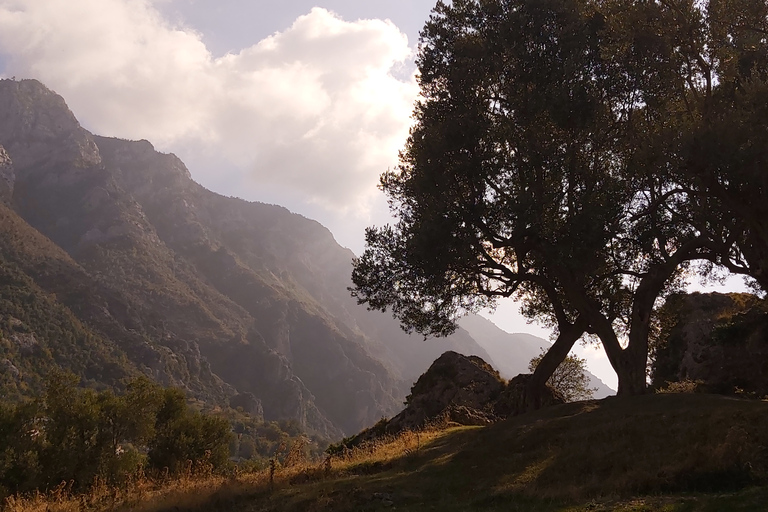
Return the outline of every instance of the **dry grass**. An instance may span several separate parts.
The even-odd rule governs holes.
[[[159,510],[181,505],[195,505],[189,500],[193,496],[211,496],[224,486],[227,478],[206,472],[190,471],[180,477],[151,479],[143,475],[138,475],[119,486],[110,486],[100,481],[95,482],[88,493],[76,494],[71,492],[68,485],[64,483],[46,493],[39,492],[24,496],[11,496],[6,499],[2,508],[3,512],[65,512],[131,510]]]
[[[278,492],[285,488],[316,481],[342,478],[349,475],[373,473],[387,467],[394,461],[419,452],[422,445],[445,433],[445,429],[434,427],[426,431],[404,433],[367,443],[341,454],[319,460],[306,460],[300,441],[290,447],[282,465],[276,463],[264,470],[244,473],[236,470],[225,476],[212,474],[208,468],[189,468],[185,474],[174,478],[154,478],[138,475],[117,488],[97,480],[87,494],[74,494],[66,482],[47,492],[39,492],[29,495],[8,497],[0,508],[3,512],[91,512],[114,511],[151,512],[169,510],[195,510],[215,506],[222,507],[255,495]]]
[[[695,393],[700,391],[705,384],[703,380],[695,380],[685,379],[681,381],[666,382],[666,385],[656,390],[656,393],[664,394],[665,393]]]
[[[768,403],[699,394],[658,394],[632,398],[585,402],[557,406],[486,427],[458,427],[449,425],[423,432],[410,432],[366,444],[327,460],[305,460],[297,448],[285,459],[285,465],[253,473],[223,476],[189,474],[177,480],[160,482],[139,479],[119,492],[97,485],[89,496],[69,496],[64,487],[52,493],[9,500],[4,508],[7,512],[133,510],[144,512],[172,510],[201,510],[250,512],[375,511],[396,509],[411,511],[499,511],[580,512],[587,511],[666,512],[767,511],[768,491]]]

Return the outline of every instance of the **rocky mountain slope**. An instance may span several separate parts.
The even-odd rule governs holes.
[[[461,319],[459,323],[486,351],[503,378],[510,379],[520,374],[529,373],[528,366],[531,359],[539,355],[542,351],[550,346],[550,342],[542,338],[526,333],[509,333],[501,329],[492,322],[478,315],[470,315]],[[592,396],[598,400],[617,393],[593,374],[587,371],[590,382],[589,387],[597,389]]]
[[[238,403],[239,397],[255,395],[254,409],[269,419],[296,418],[309,431],[331,438],[354,432],[397,410],[412,382],[446,349],[491,359],[465,330],[447,339],[425,341],[402,332],[393,318],[357,306],[349,293],[352,252],[339,246],[324,226],[279,207],[215,195],[192,180],[186,166],[176,156],[158,153],[148,141],[129,141],[96,136],[82,128],[62,98],[35,80],[0,80],[0,272],[4,273],[0,286],[0,364],[4,369],[0,385],[7,396],[28,394],[39,387],[41,376],[53,365],[73,370],[95,386],[118,385],[127,376],[143,372],[162,383],[183,387],[193,396],[212,404]]]

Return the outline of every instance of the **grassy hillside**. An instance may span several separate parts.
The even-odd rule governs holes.
[[[456,427],[417,434],[411,433],[322,462],[297,464],[277,469],[270,485],[269,471],[226,478],[199,479],[145,491],[124,505],[134,510],[179,510],[280,511],[438,510],[445,511],[489,510],[494,511],[666,511],[671,512],[764,510],[768,495],[768,403],[708,395],[674,395],[668,394],[567,404],[513,418],[490,427]],[[17,503],[12,510],[33,510],[32,503]]]
[[[526,415],[486,428],[464,428],[447,431],[412,454],[385,464],[362,464],[356,475],[347,475],[330,484],[325,482],[308,485],[302,489],[288,488],[243,505],[241,510],[307,510],[329,499],[333,503],[318,509],[357,510],[366,504],[372,509],[371,497],[376,493],[386,493],[397,507],[407,510],[568,510],[577,504],[629,501],[639,496],[656,496],[651,502],[658,501],[658,494],[690,492],[731,492],[765,481],[768,458],[768,403],[743,401],[717,396],[695,395],[652,395],[629,399],[569,404]],[[667,510],[697,510],[681,496],[680,507]],[[696,502],[710,501],[716,498],[701,494]],[[371,475],[359,470],[369,466]]]

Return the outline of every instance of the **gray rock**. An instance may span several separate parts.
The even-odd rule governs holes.
[[[504,389],[504,383],[497,371],[478,356],[465,356],[449,350],[441,355],[417,381],[406,400],[407,408],[392,419],[387,430],[391,432],[418,428],[431,421],[442,418],[458,422],[463,418],[471,419],[471,424],[477,424],[480,418],[494,419],[492,405]]]
[[[524,412],[526,387],[531,375],[521,374],[506,383],[494,368],[477,356],[465,356],[449,350],[438,358],[414,385],[406,403],[406,408],[390,420],[383,420],[344,443],[349,448],[382,436],[395,434],[407,430],[417,430],[433,424],[457,423],[463,425],[488,425],[505,418]],[[547,387],[541,400],[544,406],[564,403],[563,399]]]
[[[17,176],[30,172],[36,167],[52,168],[64,163],[68,179],[78,180],[83,174],[82,169],[99,164],[101,161],[98,150],[91,134],[81,129],[79,123],[64,101],[62,97],[51,91],[37,80],[0,80],[0,110],[5,118],[0,125],[0,139],[13,160]]]
[[[8,359],[2,359],[0,362],[0,372],[10,377],[17,382],[21,380],[22,375],[20,370]]]
[[[19,350],[22,355],[31,355],[39,347],[39,343],[34,334],[32,333],[14,333],[9,338],[18,346]]]
[[[3,146],[0,146],[0,202],[10,206],[15,180],[15,174],[11,158]]]

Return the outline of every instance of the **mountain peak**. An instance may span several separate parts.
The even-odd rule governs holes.
[[[37,80],[26,79],[19,81],[6,79],[0,81],[0,122],[0,140],[7,151],[11,154],[17,174],[22,174],[34,167],[48,167],[70,163],[80,168],[101,164],[99,153],[91,135],[80,127],[79,123],[61,96],[50,90]]]

